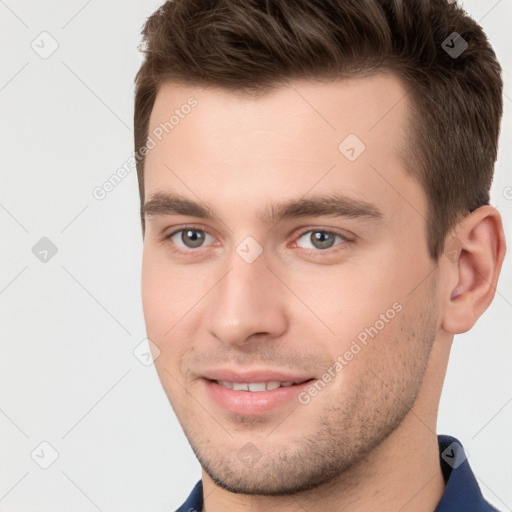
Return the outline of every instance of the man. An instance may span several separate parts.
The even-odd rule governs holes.
[[[206,3],[178,0],[164,4],[147,22],[143,30],[146,58],[136,78],[135,133],[144,239],[142,290],[144,315],[159,378],[202,469],[202,478],[180,510],[235,511],[360,510],[433,512],[495,510],[483,498],[460,443],[453,437],[436,435],[437,410],[453,337],[470,329],[492,301],[506,248],[500,214],[488,203],[502,110],[500,66],[481,28],[456,5],[445,0],[386,0],[219,1]]]

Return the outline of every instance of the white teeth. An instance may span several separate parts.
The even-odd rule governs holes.
[[[216,382],[225,388],[232,389],[235,391],[242,391],[259,392],[276,389],[280,387],[286,387],[291,386],[296,383],[291,381],[281,382],[277,381],[273,381],[253,383],[239,383],[221,380]]]
[[[249,391],[253,392],[257,392],[264,391],[267,389],[266,383],[262,382],[263,383],[252,383],[248,384],[248,387]]]

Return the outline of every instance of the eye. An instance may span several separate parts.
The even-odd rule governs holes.
[[[350,240],[338,233],[322,230],[309,230],[301,235],[297,240],[297,244],[306,249],[316,249],[323,250],[328,249],[334,246],[337,238],[342,242],[335,245],[339,245]],[[301,245],[301,243],[306,245]]]
[[[205,242],[209,240],[213,240],[213,237],[205,231],[203,230],[192,228],[186,228],[173,232],[167,237],[178,247],[182,249],[194,249],[199,248],[204,245]]]

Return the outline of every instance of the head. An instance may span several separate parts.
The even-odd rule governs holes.
[[[287,494],[320,485],[356,467],[400,428],[435,428],[435,417],[452,335],[469,329],[491,302],[505,250],[499,214],[488,205],[502,110],[500,67],[482,29],[455,4],[447,1],[381,1],[217,2],[215,6],[183,0],[165,3],[144,25],[145,59],[136,77],[135,140],[144,242],[142,294],[148,336],[161,352],[155,362],[163,387],[203,468],[216,483],[229,491],[259,494]],[[272,407],[219,403],[219,380],[235,381],[241,375],[258,382],[268,374],[310,381],[290,388],[295,397]],[[457,32],[468,45],[458,56],[448,50],[462,42],[451,33]]]

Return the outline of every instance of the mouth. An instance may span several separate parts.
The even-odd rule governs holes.
[[[315,379],[305,379],[298,381],[286,381],[282,382],[278,381],[250,382],[236,382],[224,380],[215,380],[207,379],[211,382],[214,382],[223,387],[235,391],[261,392],[270,391],[284,387],[296,386],[297,385],[314,380]]]
[[[293,381],[251,381],[241,382],[203,378],[202,381],[205,385],[205,391],[208,398],[224,411],[232,414],[250,416],[262,415],[285,406],[290,407],[303,407],[298,399],[298,395],[306,389],[316,379],[312,378]]]

